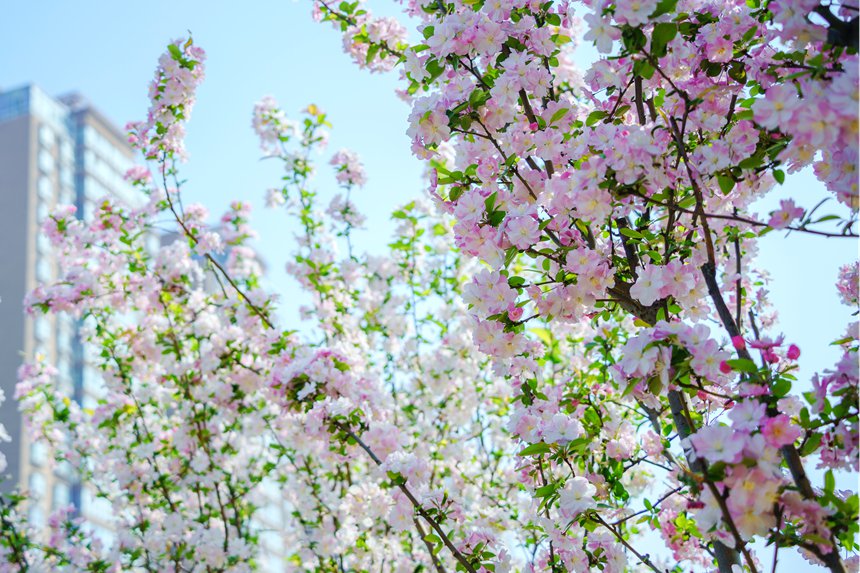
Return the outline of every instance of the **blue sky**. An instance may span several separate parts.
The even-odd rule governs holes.
[[[168,2],[161,0],[140,4],[88,1],[89,10],[82,10],[79,4],[55,0],[36,3],[13,3],[7,6],[0,27],[0,90],[32,81],[54,95],[77,89],[119,126],[144,116],[148,105],[146,89],[157,59],[169,40],[192,31],[196,42],[208,51],[207,77],[200,90],[186,139],[191,159],[181,170],[189,180],[186,197],[206,204],[217,217],[235,197],[254,204],[254,224],[261,234],[259,245],[270,269],[270,279],[279,291],[291,285],[282,267],[293,235],[282,214],[263,208],[264,189],[276,185],[281,172],[275,162],[262,160],[250,123],[252,106],[262,95],[274,95],[288,114],[294,116],[311,101],[327,112],[334,126],[328,152],[318,159],[326,162],[330,154],[343,146],[360,152],[371,180],[367,187],[354,195],[360,207],[369,217],[368,229],[355,239],[370,250],[380,249],[389,238],[388,212],[419,194],[421,166],[411,155],[405,131],[408,106],[395,96],[396,74],[374,75],[357,69],[341,50],[340,35],[327,25],[313,23],[308,2],[262,2],[253,9],[230,2]],[[772,297],[782,316],[781,325],[788,338],[804,350],[804,374],[833,363],[837,355],[826,345],[843,331],[850,310],[837,302],[833,285],[839,265],[856,258],[857,242],[797,235],[785,241],[782,233],[773,233],[762,241],[762,260],[773,276]],[[809,172],[790,177],[779,195],[792,194],[807,208],[828,194]],[[375,12],[396,14],[397,6],[392,2],[370,2]],[[321,168],[320,188],[333,190],[329,170]],[[588,46],[583,61],[594,53]],[[821,293],[818,301],[809,293]]]
[[[169,40],[192,31],[196,42],[208,51],[207,78],[200,90],[186,140],[191,159],[182,172],[189,180],[186,200],[204,202],[217,217],[233,198],[252,202],[255,208],[254,225],[261,234],[260,247],[270,269],[270,281],[276,290],[292,295],[297,291],[282,267],[292,246],[292,230],[281,213],[263,209],[264,190],[276,184],[281,173],[274,162],[262,162],[250,121],[253,104],[264,95],[274,95],[292,117],[312,101],[326,111],[335,126],[329,148],[321,162],[343,146],[361,153],[371,182],[355,196],[360,209],[369,216],[368,231],[356,234],[356,243],[376,251],[386,243],[391,227],[387,216],[396,205],[409,201],[421,192],[420,165],[411,156],[405,131],[408,107],[395,96],[396,74],[376,76],[357,69],[342,52],[339,34],[328,26],[312,23],[309,3],[298,1],[261,2],[253,5],[222,1],[133,3],[100,1],[81,3],[43,0],[6,4],[0,26],[0,90],[34,82],[54,96],[77,89],[120,127],[130,120],[143,119],[148,105],[147,89],[157,58]],[[828,342],[842,335],[851,310],[837,302],[834,285],[838,267],[857,257],[857,242],[796,235],[785,241],[782,233],[771,233],[761,244],[761,262],[770,270],[772,299],[781,314],[780,330],[803,350],[801,380],[806,380],[813,371],[831,366],[839,355]],[[800,204],[809,208],[828,195],[809,172],[790,177],[777,196],[794,195]],[[396,13],[397,4],[377,2],[370,5],[376,12]],[[296,318],[295,308],[287,306],[282,314],[288,323]],[[333,189],[333,178],[319,178],[321,189]]]
[[[278,185],[281,171],[276,161],[260,161],[261,153],[250,125],[253,106],[263,95],[274,95],[288,115],[295,117],[311,102],[326,111],[334,127],[328,149],[320,157],[320,188],[329,192],[335,189],[327,162],[333,152],[345,147],[360,152],[370,177],[370,185],[352,195],[368,219],[368,232],[357,236],[362,245],[379,250],[389,239],[388,215],[397,205],[409,201],[420,189],[421,164],[412,158],[405,130],[409,107],[395,96],[396,74],[372,75],[356,68],[342,51],[339,33],[327,25],[312,22],[309,2],[264,2],[249,10],[247,5],[229,2],[149,2],[145,3],[87,2],[88,11],[76,3],[52,1],[35,3],[15,3],[5,7],[0,27],[0,90],[34,82],[54,96],[77,89],[121,129],[128,120],[144,119],[148,105],[147,90],[158,58],[170,40],[192,31],[196,42],[208,52],[207,77],[201,88],[188,130],[189,162],[180,169],[188,181],[184,200],[206,203],[214,217],[219,217],[233,198],[253,203],[253,223],[261,237],[259,245],[269,268],[270,279],[280,292],[293,286],[282,267],[291,247],[292,229],[285,223],[284,213],[264,209],[264,190]],[[294,308],[283,308],[285,319],[295,320]]]

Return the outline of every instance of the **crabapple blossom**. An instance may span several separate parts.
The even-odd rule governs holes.
[[[276,319],[280,299],[263,287],[247,196],[235,202],[216,226],[197,204],[182,210],[181,192],[135,171],[142,207],[107,200],[85,218],[61,206],[43,224],[58,257],[59,277],[28,295],[28,313],[67,313],[79,322],[106,388],[103,400],[90,409],[57,390],[58,371],[40,359],[22,366],[17,394],[34,434],[111,504],[119,544],[109,549],[66,513],[56,515],[47,545],[31,534],[17,505],[1,505],[0,560],[17,566],[25,559],[50,568],[245,571],[254,567],[263,545],[262,508],[282,504],[285,570],[623,571],[627,568],[760,571],[754,542],[799,549],[811,562],[842,573],[856,547],[857,491],[837,492],[833,472],[857,472],[857,325],[834,342],[840,358],[803,389],[796,370],[804,356],[779,333],[767,273],[756,258],[758,238],[776,227],[843,240],[856,238],[858,185],[856,18],[847,6],[805,1],[729,2],[438,3],[415,0],[403,6],[416,39],[394,17],[375,18],[362,3],[313,2],[314,17],[341,30],[344,50],[362,67],[378,73],[403,65],[398,94],[411,108],[405,129],[415,156],[426,163],[427,198],[417,197],[394,212],[395,236],[385,254],[362,254],[352,242],[362,217],[348,195],[353,186],[373,187],[356,153],[340,151],[331,162],[342,193],[325,198],[315,185],[313,153],[328,141],[329,117],[314,105],[293,123],[271,98],[260,101],[252,117],[263,151],[283,167],[282,184],[266,198],[294,223],[295,245],[282,262],[309,298],[300,310],[310,333],[285,330]],[[148,121],[132,125],[132,140],[162,174],[177,175],[182,135],[202,72],[203,53],[178,40],[159,62]],[[793,195],[764,223],[752,212],[755,203],[806,166],[837,199],[831,213],[818,219]],[[586,37],[605,56],[581,72],[573,66],[581,8],[585,8]],[[145,239],[165,218],[175,221],[179,239],[148,250]],[[857,265],[842,270],[836,288],[846,303],[857,304]]]
[[[559,493],[559,509],[562,514],[569,519],[575,517],[579,514],[595,506],[594,496],[597,490],[593,484],[586,477],[577,476],[568,480],[564,488]]]

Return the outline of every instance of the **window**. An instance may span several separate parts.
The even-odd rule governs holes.
[[[57,464],[54,470],[55,475],[61,478],[68,479],[72,476],[71,465],[66,461],[62,461]]]
[[[35,501],[39,501],[45,498],[46,484],[45,478],[40,472],[33,472],[29,478],[29,497]]]
[[[37,188],[40,199],[44,201],[48,201],[53,197],[54,191],[54,186],[51,180],[47,176],[41,175],[38,180]]]
[[[38,261],[36,267],[36,274],[37,282],[42,283],[46,283],[52,280],[53,276],[51,265],[46,257],[41,257]]]
[[[41,224],[49,215],[49,209],[48,202],[44,201],[40,201],[37,210],[37,222]]]
[[[58,358],[56,366],[58,370],[62,373],[67,373],[70,371],[71,365],[69,357],[67,353],[62,353]]]
[[[62,162],[72,168],[74,164],[74,158],[73,149],[72,145],[68,139],[62,139],[60,145],[60,153]]]
[[[49,318],[44,316],[41,316],[35,319],[35,330],[36,338],[41,342],[47,342],[51,334],[52,330]]]
[[[51,252],[51,245],[47,235],[43,233],[39,233],[37,236],[37,247],[40,255],[44,255]]]
[[[67,507],[70,503],[70,489],[65,483],[58,483],[53,486],[52,505],[52,510],[56,510],[62,507]]]
[[[74,184],[73,169],[71,165],[63,165],[60,174],[60,181],[62,185],[69,187],[73,187]]]
[[[53,156],[49,151],[45,149],[40,149],[38,156],[38,165],[41,171],[47,174],[52,174],[54,170],[55,165],[55,161]]]
[[[47,450],[45,445],[40,442],[35,442],[30,445],[30,462],[32,465],[41,466],[45,464],[47,460]]]
[[[39,129],[38,137],[40,145],[47,149],[51,149],[53,147],[55,139],[54,134],[50,127],[44,124],[42,124]]]
[[[28,513],[29,524],[35,528],[39,529],[44,526],[44,514],[41,508],[34,504],[30,509]]]
[[[58,198],[58,204],[74,204],[75,195],[72,187],[68,186],[63,186],[60,191]]]

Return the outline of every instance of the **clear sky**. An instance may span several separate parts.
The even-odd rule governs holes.
[[[362,247],[379,249],[390,239],[389,215],[396,205],[407,202],[420,190],[421,165],[411,155],[405,129],[409,107],[393,93],[398,84],[396,74],[372,75],[355,67],[341,50],[340,34],[329,26],[312,22],[309,3],[289,0],[250,4],[224,1],[120,3],[103,1],[73,3],[51,0],[42,2],[16,2],[5,6],[0,26],[0,90],[34,82],[54,96],[77,89],[121,129],[128,121],[146,118],[148,85],[158,58],[170,40],[192,31],[196,42],[208,52],[206,79],[201,88],[188,130],[187,145],[191,159],[181,169],[188,182],[184,199],[206,203],[214,217],[220,216],[233,198],[251,202],[254,207],[253,225],[261,233],[258,244],[269,269],[269,278],[281,293],[292,286],[283,268],[290,249],[293,231],[285,222],[284,214],[264,208],[265,189],[278,185],[281,171],[276,161],[262,161],[257,139],[250,126],[253,104],[265,95],[274,95],[288,115],[295,117],[311,102],[326,111],[334,127],[328,149],[320,157],[319,187],[332,192],[335,187],[326,161],[341,147],[360,152],[371,180],[367,188],[352,195],[368,219],[368,232],[356,236]],[[287,320],[296,318],[294,306],[282,309]]]
[[[188,131],[187,145],[192,159],[182,170],[189,181],[186,200],[204,202],[217,217],[233,198],[251,202],[255,208],[254,225],[260,233],[259,247],[268,265],[271,284],[294,301],[296,289],[282,267],[291,248],[292,231],[281,213],[263,209],[264,190],[277,184],[280,173],[274,162],[262,162],[250,123],[252,106],[263,95],[273,95],[292,117],[312,101],[328,113],[334,127],[328,152],[319,161],[345,146],[361,153],[369,175],[369,186],[354,196],[360,209],[369,216],[368,231],[354,235],[358,246],[377,251],[389,238],[388,214],[396,205],[411,200],[421,192],[419,163],[411,157],[405,132],[408,107],[395,96],[396,74],[381,76],[358,70],[341,50],[340,35],[328,26],[312,22],[309,2],[285,0],[248,3],[217,1],[75,2],[46,0],[6,3],[0,23],[0,90],[34,82],[54,96],[77,89],[119,126],[146,116],[147,86],[160,53],[171,39],[192,31],[196,42],[208,52],[207,72]],[[772,299],[781,314],[780,330],[803,350],[801,380],[807,380],[812,372],[832,366],[839,355],[829,342],[841,336],[850,318],[850,308],[838,304],[834,285],[838,267],[857,258],[857,242],[795,235],[784,241],[784,233],[773,232],[762,242],[761,261],[770,270]],[[792,194],[802,206],[811,207],[828,194],[809,172],[789,177],[781,195]],[[399,8],[392,2],[370,1],[375,13],[395,14]],[[333,178],[320,176],[320,188],[332,189]],[[285,321],[296,317],[294,306],[284,308]]]

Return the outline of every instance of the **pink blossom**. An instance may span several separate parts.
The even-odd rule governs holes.
[[[795,220],[802,217],[804,213],[803,209],[795,205],[792,199],[780,200],[780,208],[772,213],[768,225],[775,229],[783,229],[788,227]]]
[[[802,436],[803,432],[800,427],[792,423],[790,418],[784,414],[781,414],[767,419],[762,429],[762,433],[769,446],[777,448],[793,443]]]
[[[595,504],[594,496],[596,492],[595,486],[587,479],[580,476],[571,478],[567,481],[564,488],[559,491],[559,511],[566,519],[572,519],[584,511],[593,508]]]

